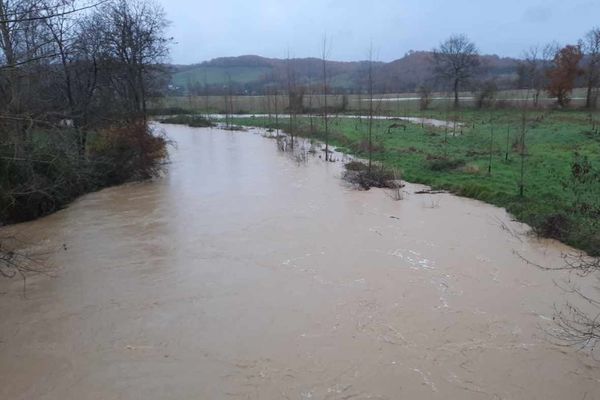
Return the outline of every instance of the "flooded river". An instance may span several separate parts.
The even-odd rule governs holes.
[[[403,201],[394,201],[383,190],[355,191],[342,184],[340,163],[326,163],[316,157],[303,164],[278,151],[274,141],[252,132],[231,132],[166,125],[167,132],[177,145],[168,174],[159,180],[107,189],[81,198],[67,209],[41,220],[4,229],[4,234],[17,234],[31,243],[31,252],[47,253],[48,274],[29,278],[25,298],[21,281],[0,281],[0,399],[146,399],[600,399],[600,368],[587,354],[550,343],[545,332],[552,327],[553,305],[563,303],[563,293],[553,282],[560,274],[541,271],[523,262],[516,253],[542,264],[560,264],[561,245],[527,238],[525,226],[512,222],[505,211],[482,203],[445,194],[431,196],[413,194],[420,186],[408,185]]]

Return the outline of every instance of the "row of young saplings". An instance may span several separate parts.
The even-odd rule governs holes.
[[[341,154],[327,148],[323,148],[322,144],[313,140],[294,137],[269,129],[267,137],[275,138],[277,142],[277,146],[279,151],[287,153],[298,163],[306,163],[311,155],[325,160],[329,162],[344,162],[344,171],[342,175],[342,179],[350,184],[354,187],[361,190],[368,190],[374,187],[388,189],[389,196],[395,200],[403,199],[402,188],[405,186],[402,181],[400,171],[386,166],[382,163],[363,161],[352,157],[345,154]]]

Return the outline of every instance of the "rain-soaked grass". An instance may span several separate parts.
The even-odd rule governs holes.
[[[455,121],[448,129],[400,121],[373,121],[373,158],[401,172],[404,180],[420,183],[504,207],[518,219],[529,224],[542,236],[553,237],[597,256],[600,251],[600,116],[581,111],[528,110],[495,110],[427,111],[418,116]],[[340,150],[364,157],[368,154],[367,134],[368,124],[367,120],[331,118],[329,140]],[[295,134],[324,140],[322,118],[298,117],[295,126]],[[274,121],[267,118],[248,118],[236,120],[238,124],[275,128]],[[522,158],[524,167],[524,196],[520,196],[521,165]],[[525,121],[525,145],[522,153],[520,143],[523,127]],[[278,128],[289,129],[289,121],[283,120]]]

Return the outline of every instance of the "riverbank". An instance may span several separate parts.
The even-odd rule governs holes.
[[[373,158],[386,165],[402,171],[402,178],[410,182],[426,184],[435,189],[443,189],[459,195],[484,201],[505,208],[519,220],[529,224],[540,236],[553,238],[583,250],[592,255],[600,255],[600,119],[582,111],[547,111],[495,110],[491,111],[462,110],[458,111],[430,111],[411,116],[418,118],[412,122],[399,120],[374,120]],[[329,141],[340,150],[362,157],[368,154],[367,131],[368,126],[366,119],[353,119],[331,116]],[[325,140],[322,117],[298,116],[292,125],[295,135]],[[290,130],[289,119],[281,120],[276,124],[273,117],[242,117],[235,118],[236,124]],[[452,122],[446,126],[419,123],[420,118]],[[519,194],[522,181],[523,195]]]
[[[29,221],[55,212],[66,206],[80,196],[103,188],[137,180],[144,180],[157,176],[167,153],[167,142],[163,136],[154,131],[145,121],[129,122],[122,121],[100,129],[85,131],[68,127],[59,127],[52,129],[35,126],[25,153],[16,156],[12,146],[4,146],[0,152],[0,225]]]

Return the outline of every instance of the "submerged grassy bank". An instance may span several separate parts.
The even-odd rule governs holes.
[[[399,121],[374,121],[373,159],[400,170],[405,180],[447,190],[459,195],[477,199],[505,208],[518,219],[529,224],[540,235],[557,239],[594,255],[600,255],[600,133],[597,118],[583,111],[539,111],[501,110],[487,111],[468,110],[464,111],[428,111],[417,116],[456,121],[456,125],[444,128]],[[331,118],[329,141],[340,150],[364,157],[368,154],[367,120]],[[291,126],[296,135],[325,140],[322,117],[299,116],[293,124],[283,119],[276,127],[273,119],[252,117],[235,120],[242,125],[277,128],[289,131]],[[523,191],[521,196],[521,170]]]

